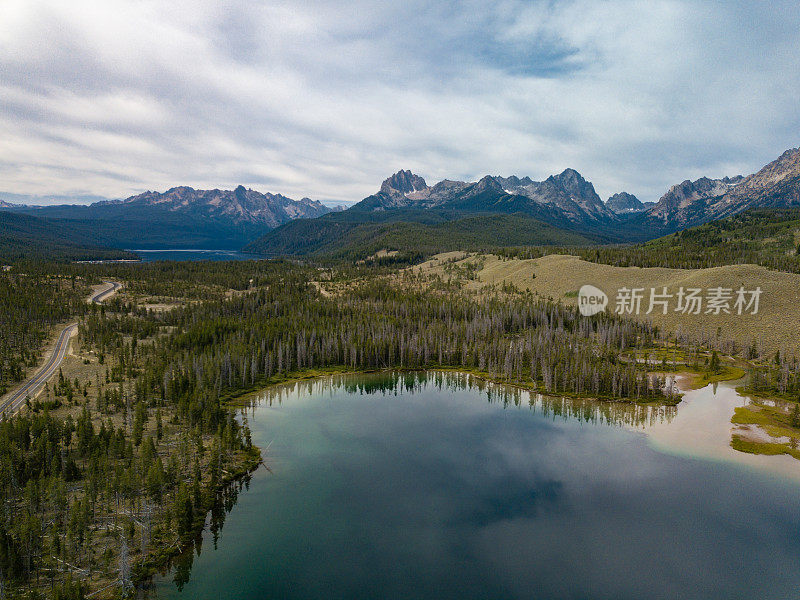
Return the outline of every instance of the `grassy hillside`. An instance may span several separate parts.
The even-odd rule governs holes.
[[[504,249],[500,254],[507,257],[524,258],[534,258],[552,254],[570,254],[595,262],[618,266],[661,267],[687,269],[694,269],[737,264],[756,264],[772,269],[800,274],[800,208],[786,209],[755,209],[637,245],[609,246],[591,248],[571,247],[554,248],[550,247],[512,248]]]
[[[673,332],[679,331],[695,339],[714,344],[723,344],[727,339],[736,342],[736,348],[730,346],[720,347],[727,353],[741,352],[755,344],[759,355],[772,356],[776,350],[800,357],[800,339],[797,334],[800,317],[800,274],[778,272],[754,265],[733,265],[703,269],[681,269],[620,267],[588,262],[574,256],[552,255],[534,259],[510,259],[487,255],[480,259],[470,258],[462,259],[463,253],[453,253],[412,268],[439,274],[446,278],[468,273],[470,277],[465,279],[465,285],[477,289],[485,286],[511,284],[574,307],[577,303],[577,291],[585,284],[596,286],[607,294],[609,301],[608,312],[614,311],[619,290],[624,287],[644,289],[640,313],[632,316]],[[738,314],[734,308],[727,314],[706,314],[704,305],[699,314],[686,314],[675,310],[677,300],[674,296],[680,288],[700,288],[705,296],[707,289],[719,287],[737,289],[742,286],[749,291],[759,286],[762,290],[758,314]],[[658,305],[648,316],[648,302],[651,287],[661,292],[664,286],[672,296],[666,315]]]
[[[73,227],[68,223],[48,220],[23,214],[0,211],[0,261],[7,263],[25,259],[38,259],[63,261],[137,258],[134,254],[121,250],[104,247],[97,242],[95,237],[85,228]]]
[[[583,245],[597,243],[594,239],[577,233],[557,228],[521,214],[509,215],[505,214],[477,215],[446,220],[444,215],[427,214],[428,222],[419,222],[414,220],[395,222],[360,222],[341,217],[294,221],[274,230],[246,247],[245,251],[270,256],[293,255],[359,259],[369,256],[382,249],[395,250],[405,254],[429,255],[450,250],[480,250],[496,248],[502,245],[553,244]]]

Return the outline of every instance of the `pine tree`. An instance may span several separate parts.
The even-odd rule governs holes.
[[[721,365],[719,355],[715,349],[712,353],[710,364],[710,368],[711,372],[716,374],[721,371]]]

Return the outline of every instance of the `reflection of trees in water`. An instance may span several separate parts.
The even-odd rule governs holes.
[[[428,386],[447,391],[473,389],[485,394],[490,403],[500,403],[505,408],[515,407],[528,409],[549,417],[595,424],[623,426],[647,427],[658,423],[671,422],[677,413],[677,406],[652,405],[544,395],[509,385],[490,382],[468,373],[441,371],[415,371],[411,372],[386,372],[371,374],[356,374],[338,375],[289,383],[272,387],[253,397],[244,408],[252,410],[261,405],[273,406],[282,404],[285,399],[303,397],[309,395],[332,394],[343,391],[352,394],[377,394],[392,395],[421,392]]]
[[[232,482],[218,491],[211,509],[208,514],[206,520],[215,551],[223,525],[227,514],[232,510],[236,503],[240,492],[244,489],[249,488],[250,476],[248,475],[240,480]],[[162,575],[171,570],[174,583],[180,592],[189,580],[195,556],[200,556],[204,540],[203,530],[198,530],[195,536],[184,545],[181,553],[170,560],[162,574]]]
[[[512,386],[490,382],[468,373],[439,371],[416,371],[337,375],[288,383],[270,387],[247,401],[241,408],[243,413],[254,412],[257,407],[281,405],[284,400],[297,399],[312,395],[333,394],[342,392],[359,395],[377,394],[394,395],[423,392],[427,388],[432,387],[439,391],[476,390],[484,394],[490,404],[502,404],[503,408],[527,409],[553,419],[573,420],[594,424],[646,427],[655,423],[670,422],[678,412],[676,406],[656,406],[551,396],[547,396]],[[215,502],[208,516],[208,528],[215,550],[227,514],[232,510],[242,489],[249,488],[250,475],[219,490]],[[179,555],[172,559],[167,568],[173,575],[173,582],[180,591],[188,583],[195,556],[202,554],[203,534],[200,530]]]

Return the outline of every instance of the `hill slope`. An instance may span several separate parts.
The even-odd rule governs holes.
[[[776,270],[800,274],[800,208],[783,208],[779,209],[751,209],[735,215],[688,229],[640,244],[585,247],[564,247],[506,248],[499,253],[505,256],[523,258],[535,258],[550,254],[572,254],[591,261],[618,266],[659,267],[694,269],[739,264],[755,264]]]
[[[490,255],[480,260],[470,258],[456,263],[472,262],[480,267],[476,272],[476,279],[465,284],[473,289],[484,285],[510,283],[572,306],[577,303],[576,292],[585,284],[596,286],[607,294],[609,301],[607,312],[615,311],[618,290],[625,288],[641,288],[645,290],[640,313],[631,316],[642,321],[651,321],[659,327],[710,340],[719,340],[718,332],[724,332],[724,339],[735,341],[740,349],[749,347],[755,342],[759,352],[771,356],[777,350],[800,356],[800,339],[797,335],[797,325],[800,321],[800,275],[773,271],[754,265],[733,265],[704,269],[681,269],[620,267],[589,262],[574,256],[550,255],[535,259],[502,259]],[[699,288],[704,291],[720,286],[735,289],[741,285],[748,291],[760,286],[762,291],[758,313],[730,314],[708,314],[703,310],[698,314],[684,314],[674,310],[677,300],[674,296],[665,315],[659,307],[647,315],[650,287],[660,291],[665,287],[673,296],[681,288]],[[442,260],[430,261],[414,268],[447,276],[448,255],[443,255]]]
[[[778,270],[800,273],[800,256],[797,251],[800,240],[800,208],[788,208],[772,209],[756,208],[656,239],[630,248],[629,253],[639,266],[669,266],[685,268],[700,268],[736,264],[756,264]]]
[[[0,214],[0,260],[6,263],[24,259],[37,259],[61,261],[119,259],[135,259],[136,255],[128,252],[99,245],[89,231],[73,228],[68,224],[2,210]]]
[[[245,247],[243,251],[268,256],[285,256],[290,255],[361,259],[383,249],[400,251],[406,254],[420,254],[427,255],[455,249],[472,250],[495,248],[507,244],[517,245],[536,244],[569,244],[582,245],[596,243],[595,239],[573,232],[557,228],[522,214],[500,214],[474,215],[455,217],[435,212],[425,214],[426,220],[413,211],[403,211],[401,221],[381,220],[360,221],[340,215],[331,215],[323,218],[297,220],[278,228]]]

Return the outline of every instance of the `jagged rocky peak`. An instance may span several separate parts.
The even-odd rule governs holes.
[[[800,176],[800,148],[793,148],[784,152],[780,157],[766,165],[756,173],[748,177],[741,183],[749,187],[753,187],[764,188],[778,183],[785,179]]]
[[[738,176],[731,177],[725,176],[721,181],[727,185],[737,185],[742,182],[746,178],[742,175],[736,175]]]
[[[534,183],[532,179],[527,176],[520,178],[515,175],[508,177],[494,176],[494,178],[505,190],[514,191],[514,190],[528,186]]]
[[[597,194],[592,184],[583,178],[581,174],[574,169],[568,168],[559,174],[550,176],[544,183],[552,185],[568,195],[574,201],[585,207],[593,206],[597,210],[606,211],[605,205]]]
[[[610,210],[617,214],[626,213],[642,212],[647,208],[645,204],[640,201],[636,196],[623,191],[623,192],[616,193],[607,200],[606,205]]]
[[[686,180],[671,187],[659,200],[652,210],[653,214],[657,215],[663,218],[671,215],[676,211],[683,209],[706,199],[723,195],[739,184],[744,179],[740,176],[732,178],[714,179],[702,177],[694,181]]]
[[[784,166],[788,163],[793,163],[795,166],[800,160],[800,147],[796,148],[792,148],[788,149],[781,154],[777,159],[770,164],[776,163]]]
[[[382,183],[380,191],[386,193],[398,192],[405,195],[411,193],[427,189],[428,186],[423,178],[414,174],[409,170],[400,170]]]
[[[567,168],[561,173],[557,175],[551,175],[548,179],[558,183],[560,187],[569,192],[579,196],[587,194],[594,194],[594,189],[592,184],[586,181],[579,172],[571,168]]]
[[[504,191],[502,186],[496,179],[496,178],[489,175],[485,175],[482,179],[478,181],[475,185],[474,191],[478,192],[481,191],[485,191],[489,190],[494,191]]]
[[[316,201],[296,201],[280,194],[262,193],[239,185],[233,190],[201,190],[186,186],[174,187],[163,193],[149,191],[127,199],[122,202],[132,207],[153,207],[174,212],[183,212],[189,216],[228,220],[238,223],[257,223],[275,227],[293,218],[306,217],[312,218],[331,211]]]

